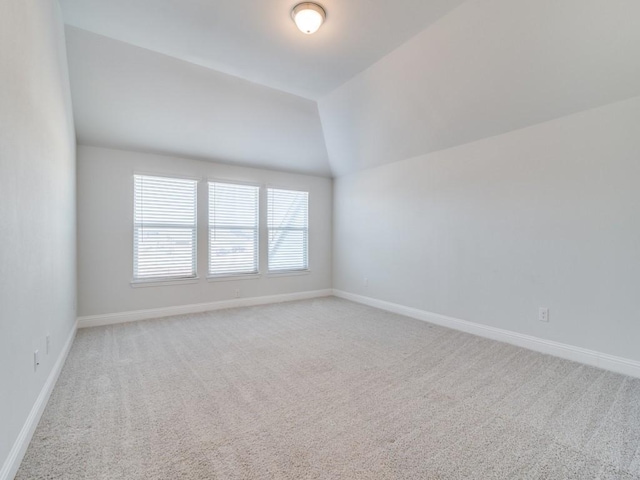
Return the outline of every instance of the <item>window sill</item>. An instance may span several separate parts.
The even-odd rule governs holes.
[[[311,271],[309,270],[293,270],[293,271],[271,272],[269,272],[267,276],[270,277],[279,277],[294,276],[307,275],[311,273]]]
[[[130,283],[131,287],[136,288],[154,287],[163,286],[181,285],[190,284],[195,284],[199,282],[200,278],[198,277],[194,277],[192,278],[177,279],[159,280],[158,279],[152,280],[132,280]]]
[[[208,276],[207,279],[208,282],[218,282],[233,281],[253,279],[257,279],[261,277],[261,273],[257,273],[253,274],[234,274],[214,276]]]

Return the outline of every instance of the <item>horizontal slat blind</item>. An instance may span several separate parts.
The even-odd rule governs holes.
[[[268,267],[271,272],[308,270],[308,192],[268,188],[268,228],[269,248]]]
[[[134,175],[134,281],[145,281],[188,278],[196,277],[196,216],[197,182],[193,180],[141,175]]]
[[[214,182],[209,182],[209,276],[217,276],[258,273],[258,233],[259,217],[258,213],[259,187],[255,186]]]

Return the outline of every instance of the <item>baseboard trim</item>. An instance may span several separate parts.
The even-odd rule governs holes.
[[[377,308],[423,321],[487,338],[511,344],[528,349],[593,366],[622,374],[640,378],[640,362],[595,351],[498,328],[484,325],[381,300],[334,289],[334,295],[338,297]]]
[[[36,400],[31,410],[0,471],[0,480],[12,480],[16,474],[47,404],[75,338],[78,326],[77,320],[66,342]]]
[[[330,289],[300,292],[266,296],[243,298],[212,302],[133,311],[99,315],[84,316],[78,318],[78,328],[83,328],[110,325],[135,321],[165,317],[177,315],[196,313],[232,308],[253,306],[299,300],[331,296],[334,291]]]

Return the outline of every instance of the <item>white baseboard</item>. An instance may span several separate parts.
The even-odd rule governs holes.
[[[398,314],[487,338],[511,344],[528,349],[593,366],[622,374],[640,378],[640,362],[574,346],[502,329],[455,318],[393,303],[334,289],[335,296]]]
[[[72,345],[78,328],[77,320],[60,354],[38,396],[35,403],[32,408],[0,471],[0,480],[12,480],[15,476],[17,472],[38,424],[47,404]]]
[[[78,324],[79,328],[102,326],[156,318],[218,310],[231,308],[252,306],[331,296],[334,292],[330,289],[256,297],[234,299],[214,302],[167,307],[108,314],[78,317]]]

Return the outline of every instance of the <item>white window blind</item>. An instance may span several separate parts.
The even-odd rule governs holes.
[[[248,274],[258,274],[258,245],[259,217],[258,213],[259,191],[259,186],[209,182],[209,276],[218,276]]]
[[[139,175],[134,175],[134,281],[145,281],[190,278],[196,277],[196,217],[197,181],[193,180]]]
[[[308,192],[268,188],[268,236],[269,242],[268,247],[268,267],[271,272],[308,270]]]

